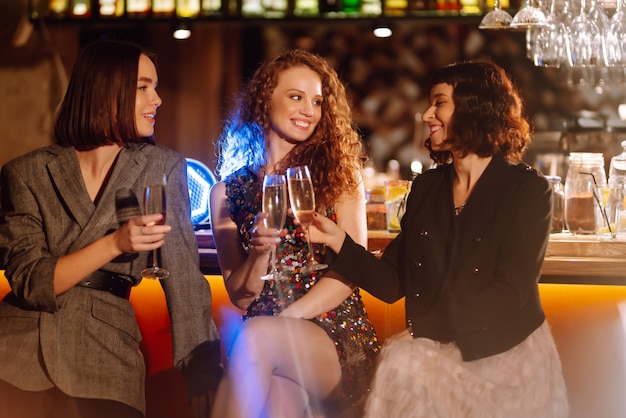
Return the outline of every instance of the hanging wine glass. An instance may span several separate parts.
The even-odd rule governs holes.
[[[600,63],[599,58],[601,46],[601,36],[600,31],[597,25],[588,15],[586,11],[586,0],[581,0],[579,14],[576,16],[568,27],[568,34],[566,37],[566,50],[569,65],[573,67],[590,67]]]
[[[513,18],[510,14],[502,9],[500,4],[500,0],[495,0],[494,9],[487,13],[482,19],[479,25],[479,29],[507,29],[510,25]]]
[[[287,191],[286,180],[284,175],[269,174],[264,176],[263,187],[262,211],[267,214],[265,221],[265,227],[279,230],[282,229],[286,219],[287,209]],[[270,271],[260,279],[264,280],[270,280],[268,279],[278,280],[282,278],[282,272],[277,268],[276,255],[276,244],[273,244],[271,249],[269,267]]]
[[[308,252],[307,263],[303,266],[301,271],[306,274],[310,272],[327,268],[327,265],[319,263],[315,260],[312,245],[309,234],[310,226],[313,220],[313,215],[315,211],[315,202],[314,191],[308,166],[300,166],[287,169],[288,188],[291,207],[294,214],[299,223],[303,226],[307,233]]]
[[[556,0],[552,0],[549,13],[546,18],[546,25],[537,28],[537,34],[532,45],[531,57],[535,66],[546,67],[559,68],[561,64],[566,60],[565,55],[565,48],[564,44],[567,33],[566,27],[556,14]]]
[[[626,65],[626,0],[618,0],[617,2],[616,11],[611,18],[606,28],[605,37],[604,54],[605,64],[607,67],[618,66],[622,66]]]
[[[532,0],[526,0],[524,7],[517,12],[514,16],[510,24],[511,28],[518,29],[526,29],[534,27],[544,26],[546,23],[546,17],[543,11],[539,8],[532,5]]]

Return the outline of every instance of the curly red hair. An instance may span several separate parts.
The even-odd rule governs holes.
[[[342,195],[356,195],[361,178],[359,172],[366,158],[361,140],[352,120],[352,114],[344,86],[335,70],[322,58],[306,50],[294,49],[266,61],[256,71],[239,98],[239,106],[226,125],[220,140],[222,146],[218,168],[220,175],[224,177],[244,165],[260,170],[264,165],[265,135],[270,129],[271,97],[281,73],[292,67],[305,66],[320,75],[323,95],[321,118],[314,132],[309,139],[296,145],[278,165],[275,170],[284,173],[289,166],[309,165],[315,190],[317,206],[321,209],[332,207],[335,201]]]

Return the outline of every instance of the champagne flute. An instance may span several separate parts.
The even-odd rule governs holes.
[[[309,229],[313,219],[313,215],[315,211],[315,202],[314,191],[308,166],[289,167],[287,170],[288,188],[290,201],[292,210],[296,218],[302,226],[306,229],[308,240],[308,251],[307,262],[302,268],[301,272],[306,273],[327,268],[329,266],[317,262],[314,257],[312,245],[309,234]]]
[[[159,175],[149,180],[144,190],[144,211],[145,215],[158,213],[162,214],[162,219],[156,222],[151,222],[146,226],[151,226],[157,224],[161,225],[165,224],[167,206],[166,179],[165,175]],[[142,270],[142,277],[150,279],[164,279],[170,276],[170,272],[158,265],[158,249],[152,250],[152,266]]]
[[[263,186],[263,190],[262,211],[266,213],[267,217],[264,221],[266,227],[281,230],[285,222],[287,211],[287,189],[285,175],[269,174],[264,177]],[[281,270],[280,272],[276,265],[276,244],[272,244],[270,256],[270,271],[265,275],[260,277],[263,280],[270,280],[268,279],[278,280],[282,278]]]

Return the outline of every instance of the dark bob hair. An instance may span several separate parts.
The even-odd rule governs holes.
[[[520,161],[530,142],[531,127],[524,114],[523,102],[518,91],[503,69],[492,62],[463,62],[441,68],[434,73],[429,84],[430,90],[437,84],[445,83],[453,87],[452,98],[455,105],[449,128],[452,135],[447,139],[455,152],[460,152],[463,156],[473,152],[481,157],[498,156],[512,162]],[[451,155],[450,151],[432,151],[429,139],[425,145],[430,151],[431,158],[439,165],[450,161]]]
[[[153,138],[140,138],[137,133],[135,122],[135,103],[137,87],[138,65],[141,54],[147,55],[156,66],[155,55],[134,44],[109,40],[90,43],[82,50],[75,64],[56,122],[54,132],[56,143],[63,146],[72,146],[81,151],[93,149],[103,145],[117,144],[122,145],[135,142],[154,142]]]

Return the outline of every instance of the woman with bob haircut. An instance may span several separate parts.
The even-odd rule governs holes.
[[[106,418],[113,417],[142,417],[145,412],[145,363],[139,346],[142,338],[129,297],[132,287],[139,284],[152,251],[159,248],[161,262],[171,276],[161,281],[171,319],[174,365],[184,374],[191,405],[199,418],[208,416],[209,401],[222,373],[219,337],[212,319],[210,287],[199,269],[196,241],[191,223],[185,158],[154,142],[153,137],[157,110],[162,102],[157,92],[158,80],[154,55],[133,44],[111,41],[100,41],[86,46],[77,59],[55,126],[55,144],[31,152],[4,165],[0,175],[0,262],[12,289],[0,304],[0,417]],[[161,214],[142,215],[143,190],[153,173],[167,177],[167,226]]]

